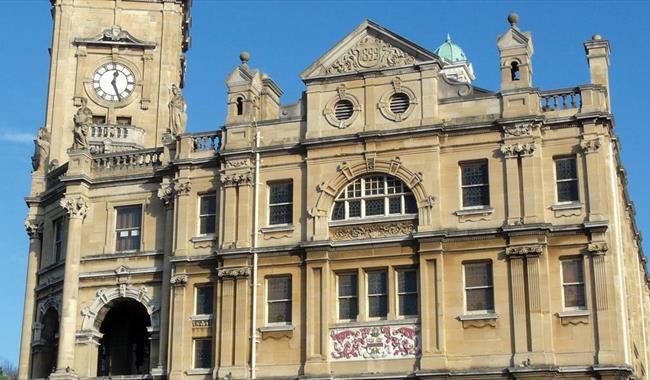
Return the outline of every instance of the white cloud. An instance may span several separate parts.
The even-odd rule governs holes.
[[[11,132],[0,132],[0,141],[3,141],[19,143],[32,143],[35,137],[34,135],[29,133]]]

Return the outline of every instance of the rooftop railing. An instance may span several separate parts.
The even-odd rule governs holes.
[[[582,107],[582,98],[580,88],[571,88],[567,89],[562,89],[540,92],[540,105],[542,112],[547,112],[569,110],[575,109],[579,111]]]

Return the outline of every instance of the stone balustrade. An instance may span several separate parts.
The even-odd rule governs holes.
[[[104,171],[108,170],[127,169],[131,170],[139,168],[150,168],[161,165],[163,157],[163,150],[160,148],[156,148],[152,149],[146,149],[134,151],[129,151],[116,153],[102,154],[94,155],[92,159],[92,168],[94,172]]]
[[[582,106],[582,98],[580,88],[570,88],[568,89],[561,89],[541,92],[540,97],[540,105],[542,112],[546,112],[570,110],[580,110]]]
[[[191,152],[218,151],[221,147],[221,141],[222,131],[218,131],[203,133],[198,133],[190,135],[191,141]]]
[[[144,129],[131,125],[120,125],[98,124],[93,124],[90,128],[88,139],[90,147],[91,153],[95,153],[99,154],[125,151],[138,149],[142,149],[144,145]]]

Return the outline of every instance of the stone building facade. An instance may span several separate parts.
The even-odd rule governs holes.
[[[297,103],[281,104],[282,90],[269,76],[251,67],[247,52],[226,79],[228,97],[226,125],[216,131],[185,133],[184,54],[189,47],[189,0],[51,0],[54,26],[46,121],[36,140],[27,226],[30,242],[19,378],[88,379],[405,378],[543,378],[616,379],[647,378],[649,292],[646,265],[621,163],[609,98],[609,42],[597,35],[584,44],[591,83],[565,89],[541,90],[532,86],[533,35],[519,29],[517,15],[511,15],[496,43],[500,53],[501,89],[492,92],[472,85],[474,71],[463,51],[448,38],[434,53],[370,21],[365,21],[300,74],[306,88]]]

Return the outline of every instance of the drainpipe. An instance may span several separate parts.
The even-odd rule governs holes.
[[[253,122],[255,127],[255,157],[254,180],[254,197],[253,220],[253,254],[252,277],[252,305],[251,328],[251,358],[250,379],[256,379],[256,352],[257,336],[256,332],[257,328],[256,323],[257,299],[257,290],[258,282],[257,278],[258,254],[257,255],[259,220],[258,216],[259,204],[259,182],[260,160],[259,148],[260,140],[260,134],[257,128],[257,124],[254,118]]]

